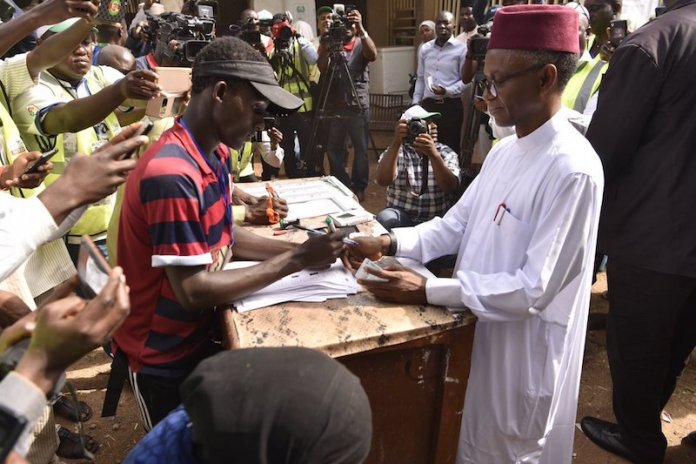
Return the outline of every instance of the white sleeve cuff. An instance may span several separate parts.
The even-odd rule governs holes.
[[[461,284],[457,279],[451,278],[431,278],[426,281],[426,298],[429,304],[444,306],[454,310],[463,310],[467,309],[464,305],[461,299]]]
[[[201,255],[187,256],[165,255],[153,255],[152,257],[151,264],[153,268],[158,268],[170,266],[204,266],[212,263],[212,257],[210,253],[206,253]]]
[[[420,245],[419,236],[415,228],[411,227],[406,228],[394,228],[392,231],[397,240],[397,248],[396,255],[399,256],[412,258],[420,261]]]
[[[42,417],[47,403],[45,393],[30,381],[19,374],[11,371],[0,383],[0,404],[17,415],[23,417],[27,420],[27,424],[19,439],[16,443],[14,448],[17,453],[23,457],[26,455],[29,447],[28,439],[38,420]]]

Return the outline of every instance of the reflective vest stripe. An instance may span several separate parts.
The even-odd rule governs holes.
[[[577,96],[573,109],[582,113],[587,105],[588,102],[594,93],[594,89],[598,89],[598,86],[595,85],[599,77],[602,73],[606,65],[606,63],[602,61],[598,61],[590,71],[586,77]]]

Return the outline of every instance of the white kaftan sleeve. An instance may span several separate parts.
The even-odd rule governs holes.
[[[527,249],[524,265],[513,272],[482,274],[462,269],[451,279],[428,279],[426,286],[427,301],[432,304],[443,305],[452,308],[467,307],[480,319],[486,321],[514,321],[529,318],[545,310],[552,300],[576,279],[581,277],[583,266],[590,261],[587,256],[594,253],[595,239],[592,234],[600,205],[602,188],[587,174],[573,174],[562,181],[557,195],[531,235]]]

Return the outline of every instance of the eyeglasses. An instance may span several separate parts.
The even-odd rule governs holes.
[[[481,90],[481,95],[486,89],[491,94],[493,98],[498,98],[498,88],[506,82],[510,80],[521,76],[530,72],[538,70],[544,67],[548,63],[539,63],[528,68],[509,75],[502,78],[497,81],[490,80],[486,79],[479,81],[481,88],[478,90]]]

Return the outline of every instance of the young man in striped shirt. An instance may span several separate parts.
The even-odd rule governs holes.
[[[123,267],[131,289],[132,312],[115,336],[115,348],[127,356],[131,379],[145,424],[148,429],[180,404],[179,386],[200,360],[219,350],[214,342],[214,308],[250,293],[302,268],[333,263],[342,252],[343,245],[339,233],[311,239],[300,245],[262,238],[241,228],[234,228],[230,206],[230,178],[226,163],[230,147],[239,148],[254,129],[263,127],[263,113],[270,111],[295,111],[302,102],[279,87],[269,63],[256,51],[240,39],[226,37],[212,42],[199,53],[193,66],[192,97],[186,112],[142,157],[127,183],[120,220],[117,262]],[[242,270],[220,270],[232,254],[237,259],[263,261],[258,265]]]

